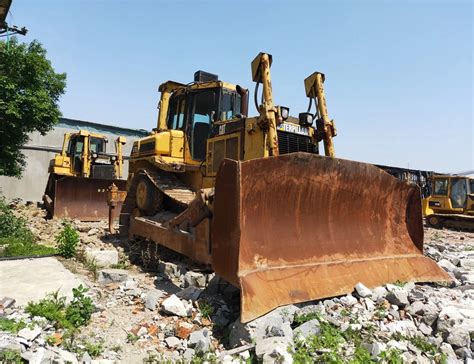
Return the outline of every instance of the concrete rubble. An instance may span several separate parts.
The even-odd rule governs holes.
[[[450,284],[417,284],[406,282],[393,282],[382,287],[366,287],[362,281],[356,285],[352,294],[278,308],[264,316],[245,324],[240,323],[238,291],[214,274],[202,271],[164,251],[159,252],[159,264],[149,273],[134,265],[126,269],[117,269],[112,261],[97,269],[93,276],[78,263],[74,272],[88,287],[96,308],[90,323],[79,331],[72,347],[65,346],[64,330],[58,329],[45,319],[29,316],[10,293],[8,298],[0,295],[0,319],[25,322],[26,326],[16,333],[0,330],[0,353],[7,350],[19,353],[21,357],[32,362],[111,363],[140,363],[147,360],[178,362],[192,362],[197,356],[204,361],[226,363],[240,363],[253,358],[264,363],[294,363],[296,352],[315,337],[323,337],[328,327],[346,338],[337,348],[316,350],[314,361],[333,351],[349,361],[354,356],[357,349],[355,342],[348,340],[344,333],[351,333],[360,337],[360,344],[374,360],[379,361],[395,349],[405,363],[419,363],[442,362],[445,358],[448,363],[472,363],[474,346],[474,233],[425,229],[425,254],[435,260],[449,273],[453,280]],[[80,232],[81,246],[88,255],[114,250],[121,262],[124,253],[143,256],[117,243],[114,237],[107,237],[104,226],[99,224],[75,223],[75,228]],[[38,213],[34,216],[27,216],[35,230],[47,240],[50,234]],[[101,353],[88,352],[89,343],[101,343]],[[115,253],[104,253],[110,258]],[[63,262],[66,267],[72,262]],[[53,230],[57,222],[52,221]],[[51,337],[59,338],[55,343]]]

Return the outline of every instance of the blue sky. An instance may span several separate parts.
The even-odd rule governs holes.
[[[29,28],[25,41],[37,39],[44,45],[55,68],[68,74],[67,90],[60,103],[64,117],[100,122],[134,128],[152,129],[157,123],[158,84],[170,79],[186,83],[192,81],[194,71],[201,69],[219,74],[221,79],[253,89],[249,64],[258,52],[265,51],[273,55],[272,77],[276,104],[290,106],[292,116],[307,108],[303,79],[316,70],[326,73],[326,89],[329,114],[336,122],[339,134],[335,140],[336,153],[341,158],[406,167],[455,172],[474,168],[473,91],[473,6],[471,1],[290,1],[88,1],[14,0],[7,22]],[[252,104],[250,115],[257,114]]]

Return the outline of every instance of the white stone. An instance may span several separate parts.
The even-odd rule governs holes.
[[[421,301],[414,301],[413,303],[406,308],[406,311],[412,315],[412,316],[419,315],[423,315],[425,306]]]
[[[441,259],[438,263],[438,265],[442,267],[445,271],[453,273],[455,273],[457,270],[456,266],[446,259]]]
[[[200,288],[204,288],[206,285],[206,278],[204,274],[196,272],[190,271],[189,271],[185,273],[184,278],[184,286],[187,287],[191,287],[191,286]]]
[[[143,336],[147,334],[148,332],[148,331],[146,327],[142,327],[138,330],[137,335],[138,336]]]
[[[371,343],[367,343],[363,345],[369,352],[371,355],[371,357],[375,359],[380,353],[386,350],[386,344],[379,342],[375,341]]]
[[[460,266],[464,268],[473,269],[474,269],[474,258],[466,258],[461,260],[460,261]]]
[[[313,319],[313,320],[308,321],[297,327],[294,331],[294,335],[304,338],[307,338],[308,336],[317,335],[320,333],[320,324],[318,320],[317,319]]]
[[[108,268],[110,269],[104,269],[99,271],[97,282],[100,284],[108,284],[114,282],[122,282],[127,280],[129,275],[129,274],[126,270],[120,269],[112,269]]]
[[[386,288],[382,286],[381,286],[374,288],[372,291],[372,299],[376,302],[380,299],[385,298],[388,292]]]
[[[97,235],[99,232],[100,231],[96,228],[93,228],[89,230],[87,234],[89,236]]]
[[[418,327],[421,332],[425,335],[428,336],[432,334],[432,328],[423,322]]]
[[[184,351],[183,356],[183,357],[186,361],[187,362],[191,362],[192,360],[195,355],[195,350],[191,348],[188,348]]]
[[[358,301],[355,297],[349,294],[345,296],[340,298],[341,303],[346,306],[352,306],[359,302]]]
[[[41,333],[41,328],[37,326],[35,326],[31,329],[27,327],[22,329],[18,332],[18,336],[23,338],[29,341],[34,341]]]
[[[375,310],[376,306],[372,299],[368,298],[365,298],[364,301],[365,307],[368,311],[372,311]]]
[[[355,289],[357,293],[360,297],[364,298],[368,297],[372,295],[372,291],[360,282],[355,285]]]
[[[272,364],[276,363],[283,364],[292,364],[293,360],[292,355],[288,352],[288,348],[284,346],[284,344],[280,345],[278,345],[274,347],[271,351],[267,352],[265,352],[262,359],[262,363],[265,364]]]
[[[118,264],[118,252],[114,249],[108,250],[92,249],[88,248],[85,253],[86,255],[86,259],[93,261],[100,267],[107,267],[114,264]]]
[[[154,289],[149,291],[145,294],[144,300],[144,304],[147,309],[151,310],[155,310],[158,303],[158,300],[163,296],[164,292],[159,290]]]
[[[454,327],[449,333],[447,338],[446,341],[450,344],[457,347],[464,347],[469,345],[470,341],[470,336],[468,330],[463,327]]]
[[[192,348],[198,353],[204,353],[210,350],[210,341],[209,332],[206,328],[201,330],[192,332],[188,340],[188,346]]]
[[[448,356],[448,358],[456,359],[456,355],[451,345],[447,343],[442,343],[440,346],[440,351]]]
[[[176,337],[173,336],[166,338],[165,341],[168,347],[171,348],[176,348],[180,346],[181,344],[181,340]]]
[[[185,307],[183,303],[177,296],[173,294],[162,302],[162,308],[166,313],[175,315],[183,317],[187,317],[187,312]]]
[[[474,273],[470,273],[468,274],[464,274],[460,276],[461,281],[465,284],[474,284]]]
[[[400,333],[409,336],[416,334],[417,330],[416,326],[415,325],[412,321],[407,320],[404,320],[400,321],[396,321],[390,322],[385,325],[386,329],[392,333],[392,334],[396,333]]]
[[[409,304],[408,296],[408,292],[402,288],[398,288],[400,289],[390,291],[387,295],[386,298],[390,303],[403,307]]]
[[[267,353],[272,353],[277,347],[286,351],[288,347],[291,343],[291,340],[285,337],[270,337],[257,341],[255,348],[256,357],[260,359]]]

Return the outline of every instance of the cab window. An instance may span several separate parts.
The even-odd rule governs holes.
[[[67,154],[71,156],[74,155],[82,155],[84,144],[84,139],[85,138],[76,136],[76,137],[71,138],[69,141],[68,148],[68,152]]]
[[[451,197],[451,203],[454,209],[455,208],[463,208],[466,202],[467,196],[467,183],[466,179],[452,179],[451,194],[450,199]]]
[[[181,95],[181,96],[172,97],[170,100],[169,107],[168,120],[167,124],[169,129],[176,130],[184,130],[185,120],[185,97]]]
[[[220,111],[219,120],[224,121],[232,119],[236,115],[240,113],[240,95],[236,93],[226,92],[228,91],[223,90],[220,106]]]
[[[435,179],[434,184],[434,189],[433,194],[436,195],[447,195],[448,191],[448,179]]]
[[[105,140],[100,138],[91,137],[90,140],[90,151],[93,153],[105,153]]]
[[[218,95],[217,90],[211,88],[210,90],[200,91],[190,95],[191,101],[191,113],[189,129],[190,137],[190,148],[193,159],[198,160],[203,160],[205,157],[207,141],[216,112]]]

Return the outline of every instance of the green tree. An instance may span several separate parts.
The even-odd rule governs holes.
[[[64,92],[66,85],[66,74],[55,72],[50,62],[46,57],[46,51],[39,42],[34,41],[29,44],[19,43],[16,38],[11,38],[8,45],[5,41],[0,42],[0,175],[20,177],[25,166],[25,156],[21,152],[21,148],[29,139],[28,134],[32,132],[37,131],[44,135],[57,123],[61,115],[58,105],[59,98]]]

